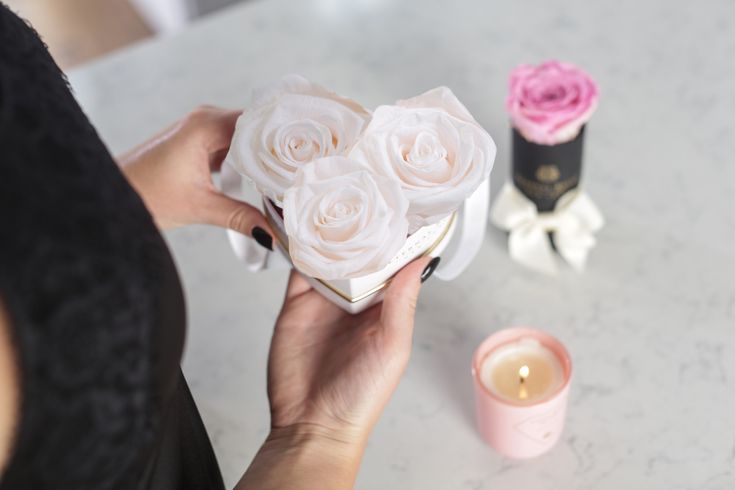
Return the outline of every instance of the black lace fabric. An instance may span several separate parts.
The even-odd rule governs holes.
[[[175,395],[186,388],[179,369],[185,325],[183,297],[173,261],[145,206],[128,183],[75,100],[63,76],[36,33],[0,3],[0,277],[0,296],[8,312],[20,374],[21,412],[9,465],[0,477],[0,489],[123,489],[148,488],[146,482],[166,482],[155,474],[164,460],[168,473],[177,473],[174,460],[160,454],[165,432],[178,430],[168,420],[181,419],[182,407],[170,405],[175,398],[192,405],[185,409],[201,424],[190,397]],[[194,443],[206,446],[194,449],[212,455],[206,436],[197,435]],[[177,484],[164,488],[215,488],[187,484],[180,475]],[[182,452],[188,441],[180,440],[175,449]],[[217,486],[218,473],[210,478]]]

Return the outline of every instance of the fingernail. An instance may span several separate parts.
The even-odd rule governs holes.
[[[423,271],[421,275],[421,283],[425,282],[433,273],[438,265],[440,261],[440,257],[434,257],[429,263]]]
[[[265,230],[257,226],[252,229],[251,233],[252,237],[258,244],[267,249],[271,251],[273,250],[273,240],[271,236]]]

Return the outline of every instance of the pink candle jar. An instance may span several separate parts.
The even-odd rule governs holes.
[[[571,359],[565,347],[555,338],[539,330],[525,327],[515,327],[499,331],[490,336],[478,347],[473,357],[472,374],[474,379],[478,428],[481,435],[486,442],[503,455],[513,458],[529,458],[537,456],[551,449],[560,437],[563,428],[572,371]]]

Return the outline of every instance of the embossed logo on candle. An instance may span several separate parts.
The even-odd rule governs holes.
[[[525,436],[541,444],[547,444],[555,441],[555,431],[548,429],[551,427],[559,427],[562,425],[557,419],[562,416],[562,411],[558,408],[543,414],[533,417],[516,424],[515,429]]]
[[[553,164],[546,165],[541,165],[536,169],[535,176],[540,182],[549,183],[557,181],[561,175],[559,167]]]

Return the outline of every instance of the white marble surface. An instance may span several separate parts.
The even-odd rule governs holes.
[[[419,307],[414,351],[408,372],[374,433],[358,479],[358,489],[735,489],[735,181],[733,115],[735,111],[735,20],[731,1],[686,2],[673,0],[473,1],[304,0],[299,2],[264,0],[227,10],[175,36],[148,42],[72,72],[70,78],[79,98],[110,148],[118,153],[202,102],[245,107],[252,86],[296,71],[371,105],[415,94],[442,83],[451,87],[495,138],[499,148],[494,184],[496,191],[508,173],[509,129],[503,110],[507,73],[517,63],[557,57],[581,64],[600,81],[603,99],[588,132],[584,185],[609,218],[585,275],[566,270],[556,279],[529,272],[507,259],[503,234],[492,229],[473,267],[455,283],[427,282]],[[236,481],[268,431],[264,367],[270,334],[285,282],[284,273],[249,274],[234,260],[221,230],[199,227],[168,234],[186,285],[190,328],[184,368],[211,434],[228,485]],[[489,333],[513,323],[540,326],[560,338],[571,351],[576,368],[566,429],[559,445],[547,455],[524,463],[504,459],[480,442],[474,428],[469,364],[472,350]]]

